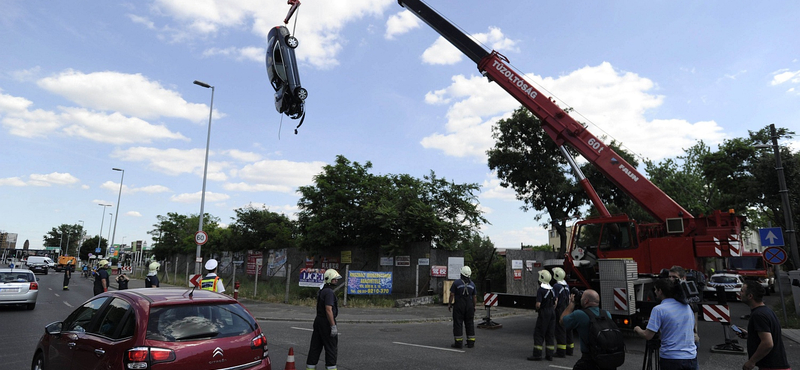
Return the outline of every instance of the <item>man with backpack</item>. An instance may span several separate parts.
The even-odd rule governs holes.
[[[625,359],[625,352],[624,337],[613,321],[609,312],[599,308],[600,300],[599,294],[594,290],[588,289],[581,294],[580,303],[582,309],[575,310],[575,294],[571,294],[569,303],[559,319],[566,330],[577,330],[580,339],[582,356],[574,365],[573,370],[608,370],[615,369],[623,364]]]
[[[645,331],[637,325],[633,330],[647,340],[653,339],[656,333],[660,333],[661,345],[659,351],[659,365],[661,370],[693,370],[698,369],[697,352],[694,333],[694,314],[690,306],[675,299],[681,288],[675,279],[661,278],[655,281],[655,287],[657,299],[662,300],[660,304],[653,308]]]

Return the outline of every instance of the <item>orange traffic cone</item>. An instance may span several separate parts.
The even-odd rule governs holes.
[[[285,368],[284,370],[296,370],[295,365],[295,360],[294,356],[293,347],[290,347]]]

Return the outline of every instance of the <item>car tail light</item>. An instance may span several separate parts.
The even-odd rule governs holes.
[[[38,290],[38,283],[34,282],[32,282],[31,281],[29,290]]]
[[[267,339],[265,335],[263,333],[251,340],[251,349],[259,349],[263,350],[263,357],[261,358],[266,358],[269,356]]]
[[[127,351],[124,362],[127,369],[140,370],[149,369],[153,364],[174,361],[176,358],[174,351],[169,349],[150,347],[135,347]]]

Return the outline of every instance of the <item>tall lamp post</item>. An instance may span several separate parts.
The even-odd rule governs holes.
[[[211,126],[213,109],[214,87],[202,81],[195,80],[193,83],[204,88],[211,88],[212,92],[211,96],[211,100],[206,148],[203,179],[201,197],[201,206],[200,210],[198,231],[203,231],[204,217],[204,205],[206,185],[208,161],[210,142]],[[201,244],[198,243],[196,249],[196,253],[195,274],[202,274],[201,265],[202,261]]]
[[[103,212],[101,220],[101,226],[100,231],[98,234],[98,244],[97,249],[99,250],[101,247],[102,233],[104,221],[105,211],[105,207],[110,206],[112,205],[104,204],[97,204],[103,207]]]
[[[118,218],[120,201],[121,199],[121,193],[123,185],[124,177],[124,169],[116,168],[112,168],[112,170],[117,171],[121,171],[121,178],[117,204],[116,211],[114,218],[114,230],[110,243],[112,243],[108,246],[112,246],[114,241],[116,231],[116,227]]]
[[[84,235],[84,222],[83,220],[79,220],[77,221],[81,224],[80,235],[79,244],[77,249],[78,249],[76,254],[79,256],[80,253],[79,253],[81,245],[83,241]]]
[[[756,148],[773,148],[776,163],[776,167],[779,183],[779,192],[781,196],[786,227],[785,233],[789,244],[793,264],[795,268],[800,268],[800,258],[797,245],[796,234],[793,223],[792,215],[784,173],[780,151],[778,144],[778,137],[774,124],[770,124],[770,130],[772,145],[766,144],[758,144],[753,146]]]

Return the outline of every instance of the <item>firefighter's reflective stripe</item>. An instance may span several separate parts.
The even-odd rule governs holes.
[[[206,278],[202,280],[201,281],[201,289],[203,290],[207,290],[216,292],[217,290],[217,283],[220,279],[216,276],[212,278]]]

